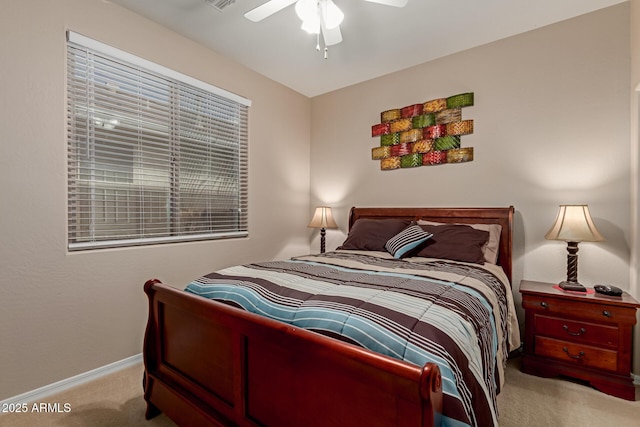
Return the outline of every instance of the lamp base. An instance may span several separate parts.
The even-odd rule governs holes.
[[[564,290],[578,292],[586,292],[586,288],[581,284],[577,282],[564,281],[559,283],[559,287]]]

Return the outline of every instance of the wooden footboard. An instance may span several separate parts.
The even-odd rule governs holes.
[[[150,280],[143,286],[149,300],[149,316],[144,342],[144,397],[147,403],[147,420],[162,412],[181,426],[321,427],[334,426],[438,426],[442,405],[441,376],[435,363],[420,367],[372,352],[347,343],[265,318],[161,284],[158,280]]]

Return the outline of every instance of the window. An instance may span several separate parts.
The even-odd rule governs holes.
[[[67,49],[68,215],[68,248],[73,250],[248,236],[248,100],[69,31]]]

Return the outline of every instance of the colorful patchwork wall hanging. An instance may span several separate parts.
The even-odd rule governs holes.
[[[474,105],[474,93],[465,93],[445,98],[435,99],[424,103],[407,106],[403,108],[388,110],[381,113],[381,123],[372,126],[372,137],[380,137],[380,145],[372,149],[372,159],[380,161],[381,170],[387,170],[439,164],[468,162],[473,160],[473,147],[461,147],[461,136],[473,133],[473,120],[462,120],[462,108]]]

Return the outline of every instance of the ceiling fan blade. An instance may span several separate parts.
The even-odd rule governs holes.
[[[247,12],[244,16],[248,19],[254,22],[258,22],[287,7],[292,4],[298,0],[270,0],[265,3]]]
[[[321,19],[321,27],[322,33],[324,40],[325,46],[329,46],[341,43],[342,41],[342,36],[339,25],[331,29],[327,29],[324,24],[324,20]]]
[[[392,6],[401,8],[402,7],[406,6],[408,2],[408,0],[364,0],[367,1],[384,5]]]

